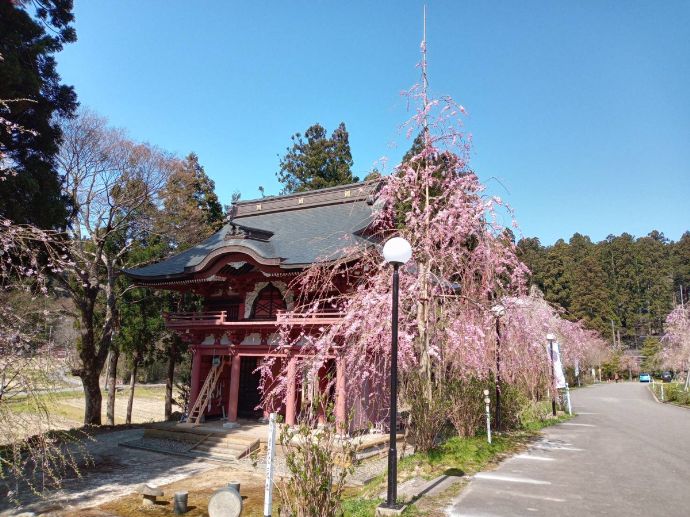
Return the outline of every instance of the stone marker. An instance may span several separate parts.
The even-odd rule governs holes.
[[[174,511],[176,515],[182,515],[188,511],[188,491],[181,491],[174,494]]]
[[[151,486],[147,484],[143,484],[139,486],[138,492],[143,496],[142,504],[147,506],[151,505],[155,505],[157,496],[163,496],[164,492],[160,488]]]
[[[208,508],[209,517],[239,517],[242,511],[242,499],[238,492],[232,488],[227,487],[219,490],[215,492],[209,501]]]
[[[240,489],[241,485],[240,482],[234,481],[228,483],[227,487],[233,489],[239,494],[241,494]]]

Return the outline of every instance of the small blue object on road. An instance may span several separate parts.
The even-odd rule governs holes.
[[[641,373],[639,376],[639,382],[647,382],[647,383],[651,382],[651,378],[650,374],[645,373]]]

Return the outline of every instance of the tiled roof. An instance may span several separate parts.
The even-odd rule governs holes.
[[[373,196],[378,183],[367,182],[284,196],[278,196],[237,203],[233,207],[234,216],[222,229],[198,245],[158,263],[137,269],[125,270],[126,274],[135,279],[156,279],[179,278],[202,270],[216,258],[229,253],[238,252],[247,254],[260,263],[279,266],[286,269],[298,268],[317,262],[342,258],[345,249],[357,245],[365,245],[371,243],[360,233],[371,223],[374,210]]]

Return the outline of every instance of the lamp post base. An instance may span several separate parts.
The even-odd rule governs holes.
[[[376,517],[399,516],[408,506],[404,504],[396,504],[392,506],[388,506],[387,503],[383,503],[376,508]]]

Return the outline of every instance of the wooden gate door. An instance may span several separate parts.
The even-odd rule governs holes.
[[[261,399],[259,390],[260,378],[260,372],[253,372],[257,367],[257,357],[241,357],[238,402],[238,417],[243,418],[260,418],[263,414],[262,410],[254,408],[259,404]]]

